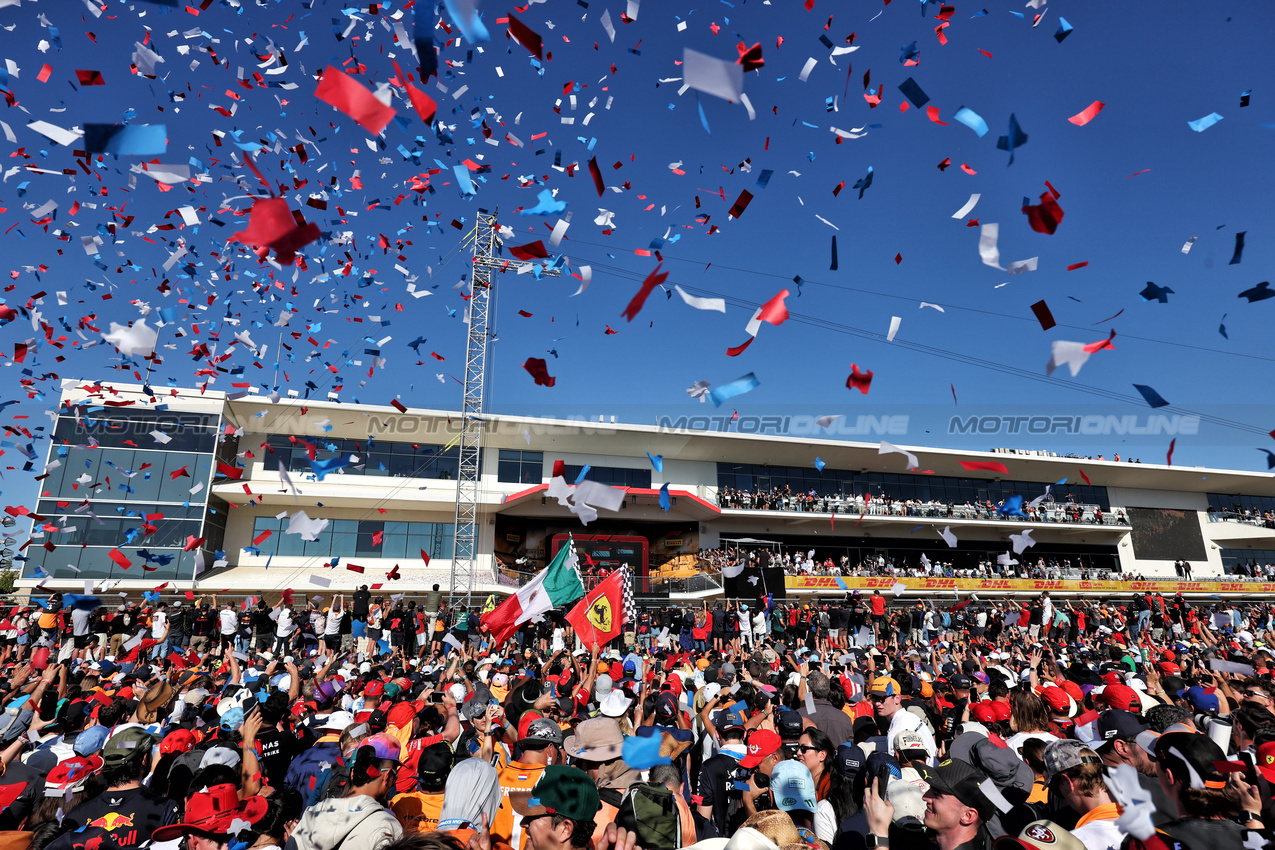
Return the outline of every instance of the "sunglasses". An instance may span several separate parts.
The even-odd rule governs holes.
[[[797,745],[796,749],[803,754],[811,752],[818,752],[822,751],[821,748],[815,746],[800,744],[802,745]]]

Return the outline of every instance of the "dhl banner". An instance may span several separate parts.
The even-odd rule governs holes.
[[[975,593],[989,591],[1016,592],[1106,592],[1116,594],[1128,594],[1136,592],[1150,592],[1170,596],[1180,592],[1186,594],[1240,593],[1254,596],[1275,593],[1275,583],[1223,581],[1110,581],[952,578],[932,577],[900,577],[786,576],[785,583],[787,591],[830,591],[839,592],[880,590],[886,593],[897,584],[903,585],[906,593],[930,591],[959,591]]]

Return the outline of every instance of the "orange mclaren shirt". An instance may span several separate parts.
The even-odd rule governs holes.
[[[523,763],[512,761],[499,770],[499,780],[502,796],[501,803],[490,831],[492,837],[509,844],[515,850],[523,850],[524,840],[521,824],[522,818],[511,808],[510,793],[514,791],[529,791],[539,779],[544,770],[544,765]]]

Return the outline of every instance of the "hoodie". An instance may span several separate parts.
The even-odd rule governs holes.
[[[402,827],[396,817],[373,798],[364,794],[350,797],[325,800],[306,809],[286,845],[285,850],[378,850],[403,837]]]

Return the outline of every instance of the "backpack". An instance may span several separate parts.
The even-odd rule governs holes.
[[[624,794],[618,808],[615,822],[620,828],[637,832],[637,846],[651,850],[675,850],[682,846],[681,823],[680,814],[672,792],[665,787],[646,783],[634,783]]]
[[[952,621],[950,613],[945,611],[940,614],[942,627],[946,629],[951,627]]]

